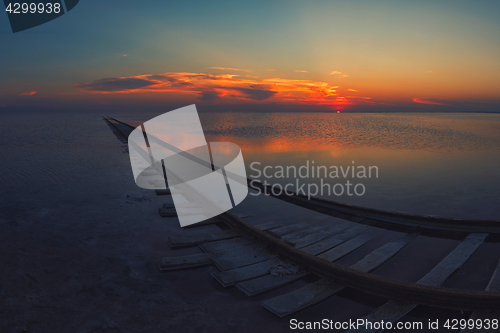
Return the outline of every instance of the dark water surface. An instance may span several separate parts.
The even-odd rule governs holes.
[[[328,194],[326,187],[322,197],[337,201],[383,209],[421,214],[460,217],[500,219],[500,114],[359,114],[295,113],[249,114],[222,113],[218,114],[202,114],[201,118],[209,141],[231,141],[239,144],[242,148],[249,176],[258,176],[265,166],[282,167],[310,165],[344,168],[355,165],[358,172],[358,166],[377,166],[378,177],[359,179],[357,175],[337,178],[321,175],[323,181],[332,185],[350,180],[352,184],[363,183],[366,192],[363,196],[347,195],[345,187],[343,195]],[[288,179],[272,177],[266,180],[271,184],[281,184],[296,183],[292,173]],[[321,178],[312,177],[310,172],[309,177],[300,179],[300,184],[320,184]],[[252,169],[250,165],[254,162],[261,162]],[[267,179],[261,174],[260,180]]]
[[[345,184],[346,180],[364,185],[365,193],[361,196],[343,194],[339,196],[325,190],[323,196],[336,201],[384,209],[422,214],[477,218],[500,218],[500,114],[337,114],[315,113],[200,113],[207,141],[228,141],[236,143],[242,148],[248,176],[256,176],[266,166],[296,166],[311,165],[331,167],[377,166],[379,177],[361,179],[350,174],[345,178],[322,177],[324,182]],[[66,203],[70,205],[75,196],[67,197],[68,192],[79,192],[83,199],[91,190],[94,196],[103,196],[105,189],[130,180],[130,171],[115,157],[117,143],[115,138],[110,138],[110,130],[97,114],[67,114],[5,113],[0,116],[4,125],[0,135],[0,148],[2,159],[0,167],[1,196],[4,209],[15,209],[28,197],[37,197],[41,200]],[[123,119],[146,120],[156,115],[136,114],[112,115]],[[271,177],[267,182],[283,184],[295,183],[295,179]],[[320,178],[310,176],[300,179],[300,184],[320,183]]]

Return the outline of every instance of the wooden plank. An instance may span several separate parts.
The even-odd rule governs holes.
[[[158,261],[160,271],[170,271],[191,268],[206,266],[212,264],[212,258],[205,253],[200,253],[202,254],[197,254],[184,256],[172,257],[165,257]]]
[[[466,237],[462,242],[425,276],[416,283],[419,284],[434,286],[440,286],[458,269],[466,262],[482,243],[488,234],[484,233],[474,233]],[[418,304],[396,300],[391,300],[386,303],[370,314],[363,318],[372,322],[384,320],[386,322],[394,323],[418,306]],[[350,330],[346,332],[379,332],[379,330]]]
[[[343,286],[327,279],[323,279],[313,283],[309,284],[292,292],[276,297],[272,298],[261,303],[262,306],[279,317],[283,317],[315,304],[345,288]]]
[[[333,295],[343,289],[343,286],[327,279],[322,280],[286,294],[273,298],[262,303],[264,307],[273,313],[281,317],[294,313],[309,306],[313,305]],[[378,248],[350,267],[356,269],[367,272],[374,270],[396,254],[405,246],[415,238],[417,234],[405,235]]]
[[[303,248],[325,239],[339,233],[341,231],[353,226],[352,222],[345,222],[347,223],[338,224],[319,231],[306,236],[298,240],[294,240],[294,246],[298,248]]]
[[[218,241],[211,242],[200,244],[200,248],[205,252],[213,253],[220,252],[229,251],[234,248],[246,245],[255,244],[251,239],[243,237],[238,237],[236,238],[226,239]],[[275,228],[282,227],[274,222],[267,222],[260,224],[254,226],[262,230],[269,230]]]
[[[293,282],[299,279],[304,277],[310,273],[306,271],[298,269],[296,273],[288,275],[281,276],[269,274],[250,280],[236,284],[236,287],[246,295],[249,296],[254,296],[264,292],[270,290],[280,287]]]
[[[424,277],[417,282],[418,284],[434,286],[440,286],[457,270],[462,266],[477,249],[488,235],[487,233],[473,233],[466,237],[458,246]]]
[[[328,261],[335,261],[348,254],[359,248],[363,245],[367,243],[376,237],[376,233],[364,233],[351,239],[317,256]]]
[[[205,252],[210,253],[214,253],[222,251],[227,251],[239,246],[252,244],[254,242],[248,238],[242,237],[239,237],[230,239],[226,240],[223,240],[205,243],[198,245]]]
[[[269,274],[271,267],[275,265],[284,262],[278,258],[274,258],[259,263],[229,270],[213,273],[212,276],[224,287],[229,287],[235,285],[236,283],[248,280],[254,278]]]
[[[246,255],[248,254],[253,255],[251,254],[257,255],[263,252],[267,252],[261,245],[253,242],[248,243],[250,244],[245,244],[240,246],[236,246],[232,248],[220,250],[218,252],[217,250],[213,252],[213,260],[223,259],[227,259],[236,256]]]
[[[475,321],[478,320],[484,324],[486,320],[499,319],[500,317],[500,311],[474,311],[471,315],[469,319],[471,319]],[[486,291],[494,293],[500,293],[500,260],[485,290]],[[484,332],[491,332],[491,333],[500,331],[497,329],[493,329],[491,326],[490,329],[480,329],[482,330],[474,329],[465,329],[461,331],[461,333]]]
[[[404,247],[419,235],[415,233],[413,234],[407,234],[397,239],[387,243],[371,252],[362,259],[353,265],[350,266],[350,268],[365,272],[369,272],[375,269],[383,264],[395,255]]]
[[[299,222],[301,223],[297,223],[277,228],[273,229],[272,231],[268,231],[268,233],[278,238],[280,238],[285,235],[296,231],[299,230],[307,228],[310,224],[306,222]]]
[[[201,235],[193,236],[189,237],[185,236],[170,236],[169,241],[171,248],[175,248],[191,246],[195,246],[206,242],[210,242],[220,240],[233,238],[242,236],[234,230],[225,230],[225,231],[209,233]]]
[[[317,242],[309,246],[302,248],[302,250],[313,255],[317,255],[330,249],[342,243],[347,240],[352,238],[369,229],[369,227],[365,225],[356,225],[341,232],[341,233],[325,239],[319,242]]]
[[[290,243],[295,244],[295,242],[309,235],[327,228],[327,226],[323,225],[312,225],[306,229],[302,229],[282,236],[282,240],[283,239]]]
[[[250,265],[258,263],[269,259],[276,258],[276,255],[269,251],[263,249],[259,251],[247,252],[240,253],[238,250],[237,254],[234,252],[229,255],[224,255],[214,259],[214,263],[220,270],[224,271],[236,268]]]
[[[295,281],[307,275],[307,272],[298,272],[289,276],[278,276],[268,275],[236,285],[236,287],[246,294],[248,296],[253,296],[261,293],[287,284]],[[326,252],[319,256],[320,258],[331,261],[334,261],[338,259],[360,247],[375,237],[377,237],[375,233],[361,235],[334,248]],[[400,241],[387,244],[376,252],[370,254],[366,262],[358,262],[356,267],[360,269],[364,268],[367,269],[371,263],[371,266],[381,264],[384,262],[383,258],[388,256],[387,248],[390,250],[390,254],[389,258],[407,243]],[[378,263],[381,259],[382,262]]]
[[[257,228],[264,231],[273,229],[278,228],[283,226],[275,222],[271,221],[269,222],[267,222],[254,225]]]
[[[492,277],[490,280],[488,285],[485,290],[494,293],[500,293],[500,260],[497,266],[497,267],[492,275]]]

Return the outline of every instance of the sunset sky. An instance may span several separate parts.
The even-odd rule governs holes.
[[[171,107],[196,103],[200,110],[315,111],[470,111],[499,112],[500,105],[500,1],[316,1],[215,1],[191,1],[175,2],[122,0],[118,1],[82,0],[74,10],[51,22],[16,34],[12,34],[5,11],[0,14],[0,82],[0,109],[34,109]]]

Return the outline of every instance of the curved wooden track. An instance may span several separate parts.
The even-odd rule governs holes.
[[[500,316],[500,265],[499,220],[471,220],[410,215],[342,204],[320,199],[307,200],[298,195],[278,198],[250,195],[245,201],[230,212],[223,213],[216,222],[223,223],[226,230],[195,237],[169,236],[171,248],[199,246],[204,253],[159,259],[159,268],[163,271],[191,268],[214,264],[221,271],[212,275],[224,287],[235,286],[248,296],[267,293],[309,276],[314,276],[316,281],[261,302],[264,308],[281,317],[290,315],[336,294],[346,288],[350,288],[385,298],[387,302],[364,317],[370,320],[395,322],[420,305],[442,308],[474,311],[473,317]],[[472,289],[453,288],[449,286],[459,271],[464,274],[481,266],[488,275]],[[125,136],[134,127],[129,124],[110,118],[104,118]],[[397,278],[399,266],[410,271],[407,278]],[[408,265],[408,260],[414,260],[420,256],[425,257],[421,265]],[[172,210],[171,203],[164,207]]]

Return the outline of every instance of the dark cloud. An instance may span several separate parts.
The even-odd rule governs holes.
[[[198,98],[202,101],[204,101],[208,102],[213,101],[221,97],[219,95],[217,92],[213,91],[206,91],[201,93],[200,94],[200,98]]]
[[[227,91],[228,90],[233,91],[237,91],[239,94],[233,97],[241,97],[254,100],[259,101],[265,100],[275,95],[277,92],[266,90],[258,89],[242,88],[222,87],[218,87],[218,89]],[[221,98],[221,94],[214,90],[208,90],[200,93],[200,100],[208,102]]]
[[[244,97],[254,100],[259,100],[257,101],[265,100],[275,95],[278,92],[267,90],[258,89],[242,88],[232,88],[230,89],[238,91],[244,95]]]
[[[147,75],[146,77],[153,80],[163,81],[172,82],[176,82],[177,80],[175,78],[160,74],[154,74],[150,75]]]
[[[110,92],[139,89],[142,88],[157,84],[157,82],[139,78],[108,78],[104,79],[98,80],[88,83],[80,83],[75,85],[75,87],[82,89],[95,91]]]
[[[452,109],[456,111],[475,111],[486,110],[491,109],[497,107],[494,103],[477,101],[461,100],[450,100],[435,98],[413,98],[412,101],[425,107],[440,108],[442,109],[447,108]]]

